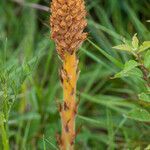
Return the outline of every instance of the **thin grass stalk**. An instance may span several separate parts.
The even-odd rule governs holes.
[[[58,54],[62,61],[62,67],[60,71],[60,77],[63,89],[63,103],[59,105],[59,110],[61,118],[62,128],[62,132],[61,136],[57,139],[59,146],[61,150],[73,150],[74,148],[74,142],[77,132],[76,134],[75,127],[75,120],[77,112],[78,106],[78,102],[76,102],[76,86],[79,73],[78,68],[78,60],[76,54],[77,51],[79,47],[86,38],[88,34],[83,32],[83,31],[87,24],[86,19],[85,21],[86,13],[84,0],[53,0],[51,6],[51,10],[52,14],[50,20],[51,32],[51,36],[54,41],[55,41]]]
[[[9,150],[9,143],[6,131],[5,127],[4,122],[1,122],[0,125],[0,131],[2,139],[3,149],[4,150]]]

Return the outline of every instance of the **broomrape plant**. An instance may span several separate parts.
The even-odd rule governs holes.
[[[62,67],[60,71],[60,77],[63,89],[63,104],[59,104],[59,110],[61,118],[62,126],[62,135],[57,140],[61,150],[72,150],[74,146],[74,141],[76,136],[75,127],[75,119],[77,112],[78,106],[78,102],[76,102],[76,85],[79,74],[78,65],[78,60],[76,54],[77,51],[79,47],[86,38],[87,37],[87,33],[83,33],[84,28],[86,27],[87,23],[85,19],[86,15],[85,5],[84,0],[53,0],[51,4],[51,11],[52,13],[50,21],[51,31],[51,38],[55,41],[58,54],[61,59],[63,64]]]

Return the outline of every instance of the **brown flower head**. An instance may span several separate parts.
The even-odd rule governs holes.
[[[51,6],[51,10],[52,14],[50,20],[51,32],[51,36],[54,41],[55,41],[58,54],[63,58],[67,51],[70,54],[72,54],[77,51],[82,42],[86,39],[87,35],[87,33],[83,33],[83,31],[87,25],[86,18],[85,20],[86,14],[85,5],[84,0],[52,0]]]

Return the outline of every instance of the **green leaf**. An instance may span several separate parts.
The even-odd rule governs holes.
[[[14,124],[22,121],[26,121],[29,120],[27,121],[32,120],[39,120],[41,116],[40,115],[39,113],[35,112],[28,112],[30,113],[25,113],[27,114],[16,116],[18,117],[15,116],[13,120],[9,120],[10,125],[11,124]]]
[[[81,119],[87,122],[95,124],[102,125],[104,126],[104,122],[98,121],[100,120],[91,119],[91,118],[79,115],[77,116],[80,120]]]
[[[135,150],[141,150],[140,147],[141,146],[139,146],[134,149]]]
[[[123,44],[115,46],[112,48],[120,50],[125,51],[131,52],[132,50],[132,49],[129,45],[125,44]]]
[[[139,53],[144,51],[148,49],[149,47],[150,49],[150,41],[147,41],[143,42],[143,43],[139,48],[139,52],[138,50]]]
[[[115,78],[125,77],[129,76],[133,74],[134,75],[138,75],[139,73],[139,72],[138,68],[135,68],[139,65],[138,62],[134,61],[135,60],[131,60],[127,62],[126,62],[124,66],[124,69],[120,72],[115,75]]]
[[[120,61],[119,61],[115,58],[113,57],[102,49],[97,45],[88,39],[89,43],[91,44],[102,54],[109,60],[113,63],[120,68],[122,68],[123,64],[122,66],[122,62],[121,64]]]
[[[132,43],[133,49],[135,52],[137,50],[139,45],[139,41],[137,37],[137,34],[135,34],[132,39]]]
[[[144,66],[149,69],[150,69],[150,50],[148,50],[145,55],[144,58]]]
[[[142,100],[140,101],[150,102],[150,94],[149,94],[142,93],[138,95],[140,100]]]
[[[145,150],[150,150],[150,144],[144,149]]]
[[[140,108],[134,108],[136,109],[132,109],[127,115],[128,118],[133,119],[139,121],[145,122],[149,122],[150,120],[150,114],[147,110]]]
[[[125,71],[128,71],[134,68],[139,65],[138,62],[134,61],[135,60],[131,60],[125,63],[125,69],[124,67]]]

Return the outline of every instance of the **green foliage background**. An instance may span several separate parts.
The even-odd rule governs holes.
[[[141,42],[150,40],[149,23],[150,0],[86,0],[88,15],[88,26],[87,30],[89,34],[87,41],[83,44],[78,53],[80,61],[79,67],[81,71],[78,83],[78,98],[81,98],[77,120],[77,129],[82,126],[76,141],[76,150],[105,150],[122,149],[126,150],[143,149],[147,150],[150,143],[150,103],[139,100],[138,95],[146,91],[145,82],[137,77],[136,73],[129,77],[113,78],[115,74],[122,70],[126,62],[133,58],[130,54],[118,51],[111,47],[121,44],[124,39],[129,43],[136,32],[141,44]],[[60,118],[57,109],[57,101],[62,101],[62,90],[60,85],[58,72],[61,62],[56,54],[54,42],[50,40],[49,17],[50,13],[42,10],[33,8],[34,4],[38,4],[49,7],[49,0],[27,0],[20,4],[13,1],[0,0],[0,112],[7,116],[7,112],[10,111],[8,120],[0,115],[0,124],[6,123],[9,140],[10,149],[15,150],[54,150],[58,149],[56,142],[56,133],[60,133]],[[3,149],[2,140],[0,137],[0,149]],[[150,58],[149,54],[146,58]],[[150,63],[150,59],[146,60]]]

